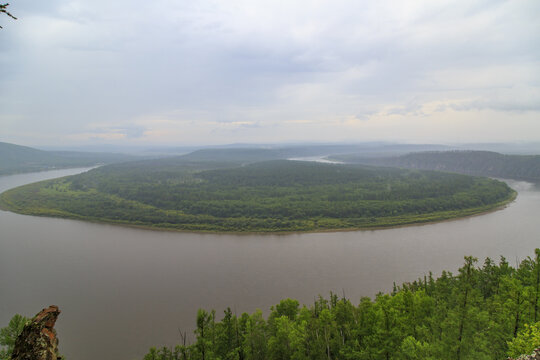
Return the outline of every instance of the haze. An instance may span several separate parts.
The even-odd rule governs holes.
[[[83,144],[144,145],[178,145],[302,141],[389,141],[439,143],[540,141],[540,21],[540,1],[511,1],[255,1],[126,1],[14,0],[9,10],[20,19],[0,18],[0,141],[29,145],[79,145]]]

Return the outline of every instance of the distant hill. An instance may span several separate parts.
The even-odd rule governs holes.
[[[345,155],[333,156],[330,158],[349,163],[397,167],[414,169],[435,170],[473,175],[529,180],[536,181],[540,180],[540,155],[506,155],[494,152],[484,151],[446,151],[442,152],[428,152],[412,153],[405,155],[394,157],[369,158],[359,155]]]
[[[228,162],[249,163],[261,161],[282,159],[286,158],[286,154],[283,151],[276,149],[246,148],[233,148],[229,149],[203,149],[178,157],[184,160],[201,162],[202,161],[215,161]]]
[[[402,154],[412,151],[437,150],[447,150],[447,147],[440,145],[419,145],[372,143],[363,143],[361,144],[304,144],[280,146],[276,145],[245,145],[241,144],[219,147],[200,149],[184,155],[167,157],[177,151],[188,151],[193,149],[187,147],[183,148],[174,148],[169,152],[162,149],[153,153],[166,157],[159,160],[160,165],[172,166],[176,163],[196,162],[233,163],[239,165],[262,161],[296,158],[320,157],[334,155],[352,153],[361,153],[367,156],[393,156]],[[107,152],[75,151],[46,151],[24,146],[0,142],[0,175],[38,171],[81,166],[90,166],[98,164],[107,164],[152,158],[157,156],[139,156]]]
[[[0,142],[0,175],[49,170],[59,168],[64,168],[84,166],[90,166],[100,164],[104,164],[127,161],[135,159],[137,157],[123,154],[101,153],[70,152],[66,151],[44,151],[28,147],[2,142]]]
[[[296,158],[309,158],[352,153],[361,154],[366,157],[387,156],[395,156],[409,153],[413,151],[436,151],[451,150],[452,148],[442,145],[418,144],[419,145],[401,144],[367,143],[361,144],[324,144],[312,145],[308,144],[300,145],[258,147],[257,146],[245,147],[247,146],[232,147],[210,148],[197,150],[182,156],[183,159],[191,161],[219,161],[251,163],[261,161]]]

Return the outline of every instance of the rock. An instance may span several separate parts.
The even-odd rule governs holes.
[[[507,358],[509,359],[507,360],[540,360],[540,348],[536,348],[531,355],[523,355],[516,359]]]
[[[17,337],[11,359],[14,360],[56,360],[61,358],[58,352],[58,341],[54,327],[55,323],[60,312],[57,306],[52,305],[41,311],[29,322],[25,325],[21,334]]]

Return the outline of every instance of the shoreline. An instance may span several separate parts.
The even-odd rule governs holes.
[[[18,171],[14,172],[0,172],[0,178],[5,177],[21,175],[37,174],[56,171],[68,170],[87,169],[86,171],[103,166],[106,164],[93,164],[89,165],[71,166],[71,165],[64,167],[54,167],[41,169],[32,169],[27,171],[23,170]]]
[[[164,227],[135,224],[126,222],[86,218],[72,214],[63,216],[62,215],[29,213],[15,211],[8,206],[2,199],[3,192],[0,196],[0,210],[7,211],[21,215],[73,220],[98,224],[111,225],[150,231],[159,231],[194,234],[233,235],[282,235],[305,234],[330,233],[368,231],[374,231],[426,225],[431,225],[439,223],[454,221],[484,215],[504,209],[517,199],[518,192],[512,189],[510,197],[487,208],[474,208],[464,212],[464,214],[453,216],[443,216],[439,219],[420,221],[409,221],[405,220],[403,223],[360,227],[333,228],[323,229],[303,230],[253,231],[229,231],[207,230],[198,230],[180,229],[172,227]],[[432,213],[433,216],[438,213]]]

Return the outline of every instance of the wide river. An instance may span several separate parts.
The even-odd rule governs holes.
[[[56,326],[60,341],[60,350],[70,360],[122,360],[141,359],[150,346],[172,345],[180,342],[178,330],[191,331],[194,327],[197,308],[216,309],[219,315],[228,305],[239,314],[260,308],[267,314],[270,307],[286,297],[296,298],[302,303],[311,303],[318,294],[328,295],[330,291],[345,295],[357,304],[361,296],[374,296],[377,292],[391,290],[394,281],[398,284],[422,277],[430,271],[437,275],[444,269],[455,271],[462,263],[464,255],[474,255],[482,260],[487,256],[497,259],[503,254],[512,265],[533,254],[534,247],[540,247],[540,187],[524,182],[508,181],[519,193],[517,200],[502,210],[479,216],[427,225],[369,231],[276,235],[228,235],[183,233],[146,230],[71,220],[26,216],[0,211],[0,326],[5,326],[14,313],[31,316],[50,304],[57,304],[62,311]],[[78,173],[85,169],[64,170],[0,177],[0,191],[35,181]]]

